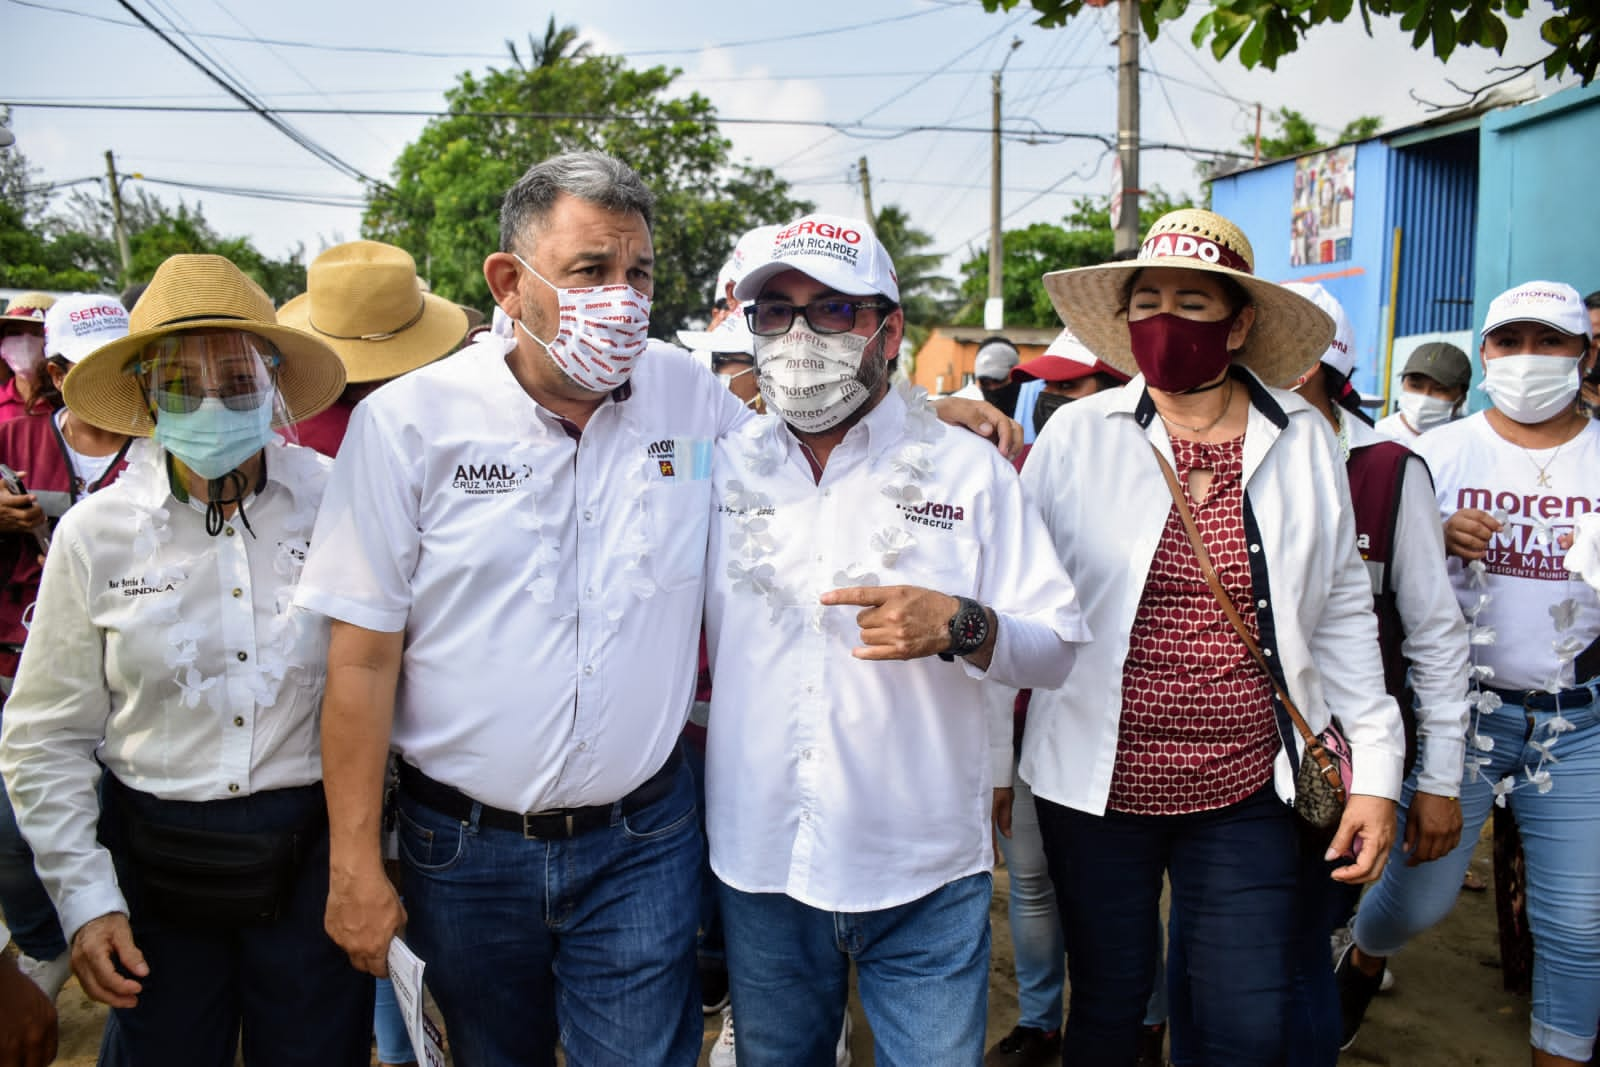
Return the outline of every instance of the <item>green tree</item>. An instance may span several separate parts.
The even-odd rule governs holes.
[[[498,212],[504,192],[533,163],[566,150],[599,149],[624,159],[643,176],[658,197],[654,241],[657,264],[652,320],[653,333],[664,335],[707,311],[717,271],[740,233],[759,224],[788,220],[809,210],[772,171],[730,161],[730,143],[719,134],[713,106],[697,93],[678,99],[667,93],[679,72],[665,68],[629,69],[620,57],[584,55],[568,40],[562,60],[463,74],[447,95],[448,115],[433,120],[401,153],[392,170],[393,188],[372,191],[363,223],[363,235],[399,245],[412,253],[437,294],[486,309],[490,298],[480,269],[484,256],[498,247]]]
[[[1208,0],[1208,11],[1198,21],[1191,37],[1196,46],[1207,45],[1219,61],[1237,46],[1239,60],[1247,69],[1260,65],[1274,70],[1279,57],[1296,50],[1301,39],[1319,24],[1344,22],[1357,9],[1370,35],[1373,16],[1398,19],[1401,29],[1411,33],[1413,49],[1430,43],[1437,58],[1448,59],[1456,47],[1475,45],[1503,53],[1507,40],[1506,18],[1520,18],[1528,12],[1528,0],[1358,0],[1280,0]],[[1552,15],[1541,24],[1541,37],[1551,48],[1541,61],[1546,77],[1570,70],[1588,85],[1600,64],[1600,11],[1592,0],[1551,0]],[[1143,0],[1139,9],[1145,35],[1154,40],[1161,24],[1180,19],[1189,8],[1189,0]],[[1091,0],[1026,0],[1038,12],[1037,25],[1057,27],[1080,13]],[[1025,0],[983,0],[986,10],[1011,10]]]
[[[569,25],[558,28],[554,16],[550,15],[543,40],[535,40],[532,34],[528,34],[528,46],[529,60],[525,66],[514,42],[507,40],[506,44],[514,64],[521,70],[554,66],[567,61],[584,58],[592,54],[591,44],[579,40],[577,28]]]
[[[955,301],[956,293],[950,280],[938,273],[941,257],[929,251],[934,242],[931,235],[912,226],[904,209],[898,205],[887,204],[875,214],[874,229],[894,264],[908,331],[914,346],[919,346],[929,330],[946,319]]]
[[[1002,295],[1007,326],[1049,328],[1061,325],[1043,285],[1042,278],[1046,272],[1096,264],[1112,259],[1115,241],[1108,209],[1087,198],[1079,198],[1061,224],[1039,223],[1003,233]],[[956,325],[981,326],[988,283],[988,250],[976,251],[961,267],[959,289],[963,302],[954,319]],[[1166,212],[1194,205],[1186,199],[1177,201],[1158,189],[1141,198],[1141,232]]]
[[[1362,116],[1346,124],[1332,141],[1326,143],[1319,139],[1314,124],[1301,113],[1289,108],[1283,108],[1272,114],[1279,131],[1277,136],[1263,136],[1260,142],[1260,155],[1263,160],[1280,159],[1327,147],[1329,143],[1340,144],[1369,139],[1380,128],[1382,120],[1376,116]],[[1256,144],[1254,137],[1246,136],[1240,142],[1247,151],[1255,152]]]

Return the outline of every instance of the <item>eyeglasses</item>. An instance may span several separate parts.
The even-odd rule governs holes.
[[[153,407],[164,413],[185,414],[198,410],[207,396],[216,395],[230,411],[250,411],[260,407],[266,394],[271,391],[282,355],[264,338],[231,330],[176,333],[149,343],[127,372],[136,376]]]
[[[783,335],[791,329],[797,312],[801,313],[809,326],[815,333],[824,335],[845,333],[854,329],[857,314],[861,309],[884,311],[894,306],[884,301],[854,301],[838,298],[822,298],[801,306],[778,300],[758,300],[743,308],[751,333],[762,337]]]

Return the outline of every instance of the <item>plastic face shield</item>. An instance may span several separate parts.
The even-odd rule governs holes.
[[[257,409],[267,394],[275,392],[276,371],[282,360],[275,347],[263,337],[237,330],[209,329],[175,333],[148,344],[128,369],[138,379],[157,419],[163,412],[175,414],[194,412],[207,396],[217,396],[230,410],[245,411]]]

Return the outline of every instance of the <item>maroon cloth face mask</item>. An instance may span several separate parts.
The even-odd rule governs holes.
[[[1128,323],[1132,353],[1138,367],[1150,385],[1166,392],[1179,393],[1190,391],[1220,375],[1232,360],[1227,347],[1227,339],[1237,316],[1211,322],[1193,320],[1169,313],[1161,313]]]

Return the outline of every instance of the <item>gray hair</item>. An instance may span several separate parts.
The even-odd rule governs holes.
[[[562,154],[531,166],[506,194],[500,210],[500,251],[515,252],[517,240],[542,226],[560,195],[564,193],[613,212],[641,214],[648,229],[653,229],[654,196],[633,169],[616,158],[597,151],[576,151]]]

